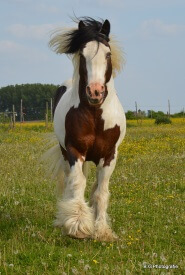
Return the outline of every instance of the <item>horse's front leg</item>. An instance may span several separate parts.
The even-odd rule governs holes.
[[[106,164],[106,160],[101,160],[97,168],[97,180],[94,186],[93,187],[91,197],[91,203],[93,207],[94,211],[95,219],[95,223],[94,238],[101,241],[112,241],[116,239],[117,239],[116,233],[112,232],[112,231],[109,224],[108,223],[108,217],[107,212],[109,196],[109,180],[113,171],[114,171],[115,166],[116,162],[116,155],[118,154],[115,154],[115,158],[108,164],[110,165],[104,165]]]
[[[82,171],[83,157],[78,155],[74,156],[75,155],[70,155],[69,151],[69,158],[70,170],[68,175],[66,179],[65,189],[62,198],[58,203],[58,207],[57,222],[58,226],[62,226],[64,229],[66,234],[72,237],[79,238],[87,238],[92,236],[94,229],[94,224],[93,219],[94,219],[92,211],[88,206],[84,198],[84,193],[86,185],[86,179]]]

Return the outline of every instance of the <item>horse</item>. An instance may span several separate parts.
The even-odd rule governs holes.
[[[109,194],[109,180],[114,170],[116,163],[118,148],[125,135],[126,129],[126,121],[124,111],[116,93],[114,85],[114,78],[122,67],[123,57],[121,49],[115,39],[109,36],[110,32],[110,24],[109,20],[98,21],[89,17],[82,17],[78,19],[77,28],[56,30],[53,34],[48,45],[57,53],[71,56],[74,67],[73,77],[61,85],[56,92],[53,111],[54,115],[54,131],[58,141],[53,151],[56,157],[52,158],[52,165],[56,167],[57,173],[64,176],[59,176],[59,184],[62,188],[62,193],[57,203],[58,207],[56,218],[55,225],[62,228],[65,234],[73,238],[82,239],[89,238],[101,241],[112,241],[118,238],[116,234],[112,231],[107,213]],[[86,186],[88,162],[93,162],[96,166],[96,181],[92,188],[89,205],[85,200],[84,195]]]

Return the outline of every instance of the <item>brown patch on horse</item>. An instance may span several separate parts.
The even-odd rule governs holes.
[[[107,68],[105,74],[105,83],[109,82],[112,74],[112,65],[111,58],[108,58],[107,61]]]
[[[81,105],[77,108],[72,107],[67,114],[65,123],[66,129],[65,145],[67,150],[67,158],[71,167],[80,158],[83,162],[82,156],[85,157],[86,161],[93,161],[97,166],[101,158],[105,159],[104,160],[104,166],[109,165],[111,161],[114,157],[115,151],[115,146],[119,138],[120,134],[120,127],[117,125],[110,129],[104,130],[104,121],[101,116],[103,111],[99,108],[91,107],[87,108],[86,106]]]
[[[80,55],[79,73],[80,77],[79,84],[79,94],[80,102],[83,104],[88,105],[88,101],[86,96],[86,92],[84,91],[86,91],[87,81],[87,74],[86,61],[84,56],[82,55]]]

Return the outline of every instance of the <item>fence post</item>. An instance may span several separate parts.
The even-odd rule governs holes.
[[[46,124],[46,128],[48,128],[48,102],[46,100],[46,119],[45,117]]]
[[[15,106],[13,104],[13,129],[15,126]]]
[[[13,115],[11,113],[10,118],[10,129],[14,128],[13,127]]]
[[[136,113],[137,125],[138,123],[138,113],[137,106],[137,102],[135,102]]]
[[[170,100],[168,98],[168,116],[170,119]]]
[[[52,97],[50,102],[51,116],[51,125],[53,121],[53,113],[52,108],[53,110],[53,106]]]
[[[20,123],[24,122],[23,121],[23,112],[22,103],[22,99],[21,99],[20,112]]]

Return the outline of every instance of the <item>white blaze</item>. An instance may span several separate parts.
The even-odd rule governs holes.
[[[106,53],[110,52],[110,48],[101,43],[99,43],[99,46],[97,41],[92,41],[87,43],[83,51],[83,54],[86,60],[87,75],[88,79],[88,84],[94,83],[98,83],[103,85],[105,81],[105,74],[107,67]]]

